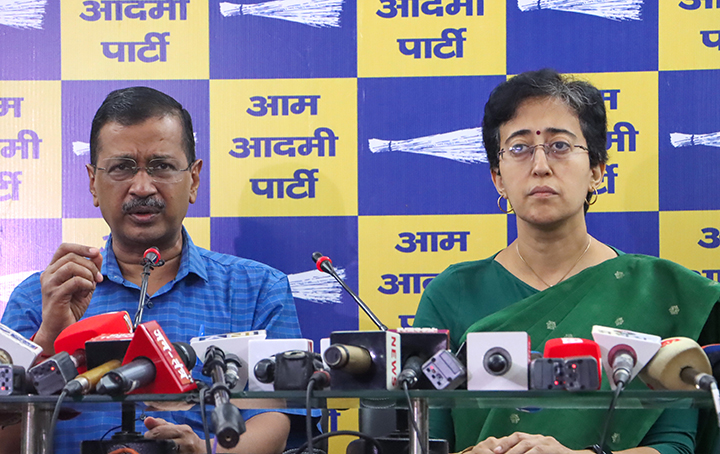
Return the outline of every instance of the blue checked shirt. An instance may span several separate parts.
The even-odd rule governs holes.
[[[265,329],[269,338],[300,338],[299,324],[287,277],[279,271],[257,262],[206,250],[194,245],[187,232],[183,228],[183,246],[180,266],[177,277],[148,298],[142,321],[156,320],[171,341],[187,342],[198,335],[202,325],[206,335]],[[137,310],[140,290],[137,285],[124,279],[112,250],[110,237],[105,247],[101,272],[105,278],[97,287],[84,317],[115,311],[127,311],[132,320]],[[99,440],[107,431],[116,432],[121,423],[120,405],[107,405],[107,411],[88,411],[73,419],[59,422],[55,432],[55,453],[79,453],[81,440]],[[42,304],[40,274],[36,273],[29,277],[12,292],[1,322],[29,339],[38,329],[42,319]],[[189,425],[204,439],[199,411],[164,412],[154,415],[174,423]],[[246,420],[262,411],[243,410],[242,414]],[[201,365],[193,369],[194,378],[210,379],[201,375]],[[145,432],[144,426],[138,422],[136,431]]]

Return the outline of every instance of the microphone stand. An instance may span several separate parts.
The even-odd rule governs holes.
[[[137,311],[134,319],[133,330],[137,329],[137,327],[141,322],[146,299],[150,273],[156,266],[159,267],[164,265],[164,260],[158,260],[157,264],[155,264],[149,259],[144,257],[142,262],[143,266],[140,294],[139,303]]]
[[[382,331],[387,331],[388,329],[369,308],[347,285],[336,272],[329,257],[323,255],[319,252],[312,253],[312,258],[316,265],[319,271],[321,271],[331,275],[355,301],[377,327]]]

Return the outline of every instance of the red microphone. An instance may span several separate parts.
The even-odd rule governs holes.
[[[567,359],[579,357],[592,357],[597,361],[598,371],[598,378],[600,382],[602,372],[600,359],[601,355],[599,344],[592,340],[577,338],[556,338],[547,341],[544,348],[543,357],[548,358],[560,358]]]
[[[531,389],[564,389],[570,391],[577,391],[591,389],[600,389],[601,373],[600,348],[598,344],[591,340],[576,338],[559,338],[548,340],[545,345],[543,357],[532,361],[531,366]]]
[[[29,369],[28,373],[38,393],[42,395],[52,395],[60,392],[66,384],[80,373],[87,372],[87,359],[85,342],[101,334],[108,333],[128,333],[132,332],[128,312],[121,311],[93,316],[79,321],[71,325],[61,332],[54,344],[56,354],[39,364]]]
[[[96,386],[97,393],[106,394],[172,394],[183,393],[197,388],[188,369],[194,365],[196,358],[194,350],[188,344],[178,343],[170,343],[160,325],[155,321],[149,321],[138,326],[123,361],[122,366],[107,373]],[[182,346],[179,351],[174,346]]]
[[[157,247],[150,247],[144,252],[143,257],[143,264],[144,266],[147,262],[153,266],[160,266],[161,258],[159,250]]]
[[[85,342],[100,335],[128,333],[132,333],[132,325],[129,315],[126,311],[120,311],[92,316],[81,320],[65,328],[56,339],[54,343],[55,353],[66,352],[73,355],[77,350],[86,350]],[[82,373],[87,370],[85,362],[82,366],[78,366],[78,372]]]

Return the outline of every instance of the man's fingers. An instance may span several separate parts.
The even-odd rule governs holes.
[[[149,430],[151,430],[161,425],[168,425],[169,423],[163,419],[162,418],[150,417],[149,416],[145,418],[144,423],[145,427]]]
[[[56,251],[49,265],[46,270],[51,273],[57,270],[63,266],[68,262],[72,261],[88,268],[93,273],[93,279],[97,282],[101,282],[103,278],[100,272],[102,265],[102,256],[98,248],[91,247],[77,244],[67,243],[63,243]]]
[[[83,266],[83,264],[72,261],[68,261],[53,273],[48,275],[45,283],[49,285],[59,286],[68,281],[76,277],[87,281],[92,284],[96,283],[94,271],[88,266]]]
[[[100,268],[94,262],[76,254],[70,253],[62,257],[50,265],[41,275],[41,281],[49,282],[48,280],[56,277],[65,280],[69,279],[74,275],[81,275],[94,282],[101,282],[103,278],[100,272]],[[81,273],[79,268],[83,268],[88,271]]]

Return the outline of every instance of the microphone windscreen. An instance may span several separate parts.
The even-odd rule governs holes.
[[[143,258],[149,261],[154,265],[158,265],[161,259],[159,249],[156,247],[151,247],[146,250],[143,255]]]
[[[695,385],[684,382],[681,377],[681,373],[684,368],[691,367],[697,371],[703,373],[711,374],[712,370],[709,360],[701,348],[694,340],[684,337],[676,337],[663,340],[660,348],[653,358],[640,373],[640,377],[650,388],[658,390],[696,390]]]
[[[181,359],[187,368],[189,370],[193,369],[197,361],[197,355],[194,349],[188,343],[182,342],[174,342],[172,343]]]
[[[55,352],[65,352],[72,354],[78,350],[85,349],[85,342],[100,335],[107,334],[111,334],[132,333],[132,324],[129,316],[126,311],[121,311],[102,314],[100,314],[83,319],[67,327],[59,334],[54,343]],[[77,370],[82,373],[86,370],[85,364]]]

